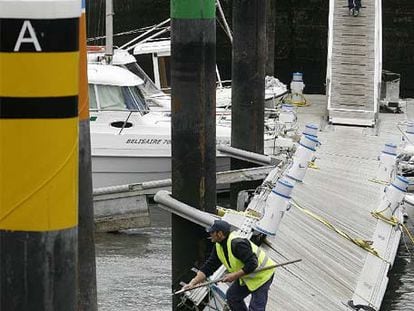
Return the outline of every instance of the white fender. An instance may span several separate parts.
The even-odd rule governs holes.
[[[316,125],[312,124],[306,124],[305,127],[304,132],[303,130],[302,134],[312,137],[317,138],[318,128]]]
[[[405,196],[408,187],[409,181],[408,179],[402,176],[397,175],[392,182],[388,186],[384,188],[384,193],[382,196],[381,201],[377,210],[382,212],[383,215],[390,218],[401,203]]]
[[[378,168],[376,178],[378,180],[386,182],[390,182],[392,179],[395,172],[396,166],[397,147],[395,144],[389,143],[385,145],[379,157],[380,162]]]
[[[405,137],[403,135],[402,139],[405,145],[414,145],[414,121],[412,120],[406,124]]]
[[[307,135],[303,135],[298,145],[298,147],[294,155],[292,164],[288,167],[284,176],[288,178],[293,182],[302,182],[305,175],[308,167],[308,163],[312,160],[313,155],[316,150],[316,147],[319,142],[316,138]]]
[[[276,185],[269,194],[266,200],[263,217],[257,222],[254,229],[266,235],[270,235],[274,236],[278,229],[281,220],[285,212],[288,208],[290,204],[290,195],[292,191],[294,186],[286,180],[279,179],[276,184]]]
[[[293,105],[287,104],[282,104],[281,109],[279,115],[279,122],[285,124],[291,124],[295,122],[296,120],[296,114],[294,110]]]
[[[292,101],[294,102],[298,102],[302,101],[301,94],[302,96],[305,85],[303,82],[303,74],[299,72],[294,72],[293,75],[292,80],[290,84],[290,87],[292,95]]]

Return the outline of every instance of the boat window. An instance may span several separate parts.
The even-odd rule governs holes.
[[[162,92],[161,91],[154,83],[140,66],[136,63],[131,63],[124,66],[125,67],[132,72],[142,79],[144,83],[138,86],[144,96],[149,97],[153,95],[158,95]]]
[[[137,110],[144,114],[148,112],[149,108],[146,104],[145,100],[139,91],[137,87],[123,87],[122,90],[124,95],[126,107],[130,110],[133,111],[137,111]]]
[[[124,99],[122,88],[118,86],[104,85],[97,85],[97,89],[99,97],[99,103],[100,109],[105,110],[126,110],[127,108],[125,104]]]
[[[90,101],[91,109],[97,108],[97,102],[96,98],[98,98],[99,108],[101,110],[121,110],[138,111],[143,114],[147,113],[149,109],[146,103],[144,98],[136,86],[131,87],[125,86],[103,85],[96,85],[96,90],[97,94],[95,95],[94,89],[91,84],[90,89]]]
[[[94,85],[90,84],[89,85],[89,109],[93,109],[95,110],[97,109],[97,105],[96,96]]]

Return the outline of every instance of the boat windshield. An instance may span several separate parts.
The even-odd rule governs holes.
[[[154,95],[158,95],[163,92],[154,84],[154,83],[139,65],[135,62],[134,63],[130,63],[125,65],[124,67],[129,70],[140,78],[144,81],[144,83],[138,86],[144,96],[149,97],[150,97]]]
[[[142,114],[147,113],[149,109],[142,95],[137,87],[106,85],[93,84],[89,84],[89,102],[91,110],[121,110],[138,111]]]

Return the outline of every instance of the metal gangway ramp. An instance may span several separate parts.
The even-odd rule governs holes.
[[[328,43],[328,53],[326,83],[327,87],[326,93],[328,105],[329,121],[334,124],[342,124],[368,126],[374,126],[377,118],[379,103],[382,63],[382,17],[381,0],[362,1],[362,7],[358,16],[350,15],[346,0],[330,0]]]

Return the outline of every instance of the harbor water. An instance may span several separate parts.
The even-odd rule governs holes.
[[[109,233],[96,235],[96,246],[98,301],[99,311],[171,311],[171,292],[171,218],[169,214],[155,205],[151,205],[151,226],[115,234]],[[393,269],[391,270],[388,288],[380,311],[407,311],[414,310],[414,263],[412,259],[414,247],[405,235],[401,242],[397,257]],[[413,229],[412,221],[408,220],[409,228]],[[274,281],[277,282],[277,275]]]
[[[96,255],[97,275],[98,309],[102,311],[164,311],[171,310],[172,299],[171,288],[171,215],[154,205],[151,208],[151,225],[146,228],[131,230],[121,233],[100,233],[96,235]]]

